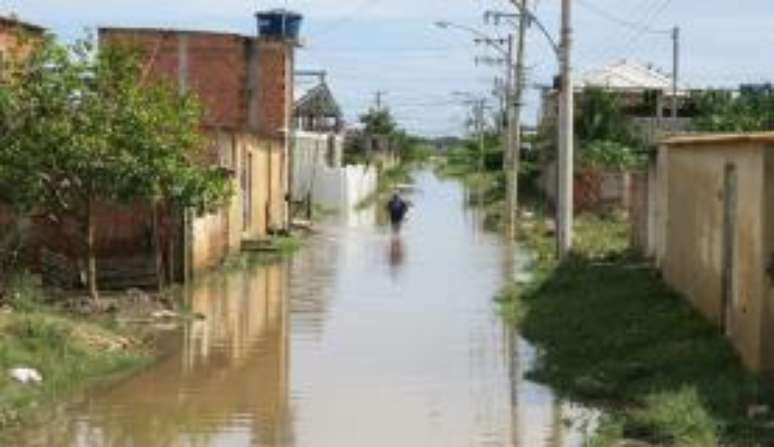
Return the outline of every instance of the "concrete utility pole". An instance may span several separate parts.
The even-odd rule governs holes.
[[[383,96],[387,94],[389,92],[379,90],[375,92],[375,100],[376,108],[377,112],[382,110],[382,105],[383,101],[382,100]]]
[[[507,44],[506,65],[506,76],[504,86],[505,109],[506,127],[503,133],[503,148],[504,152],[503,163],[503,170],[507,173],[511,165],[511,158],[513,147],[513,127],[514,123],[513,104],[513,77],[514,43],[513,35],[509,35]]]
[[[476,126],[476,130],[478,135],[480,156],[479,159],[479,168],[480,172],[483,172],[485,167],[485,115],[486,99],[481,99],[474,102],[474,111]]]
[[[680,28],[676,26],[672,31],[673,47],[673,89],[672,108],[673,130],[676,130],[679,104],[678,97],[679,66],[680,32]]]
[[[511,175],[508,181],[508,192],[509,234],[511,238],[515,237],[519,203],[519,177],[522,140],[521,124],[523,97],[525,82],[526,30],[530,20],[527,14],[520,13],[518,22],[515,73],[516,79],[515,91],[508,107],[512,110],[512,119],[509,123],[510,144],[509,149],[510,168],[506,171]],[[528,0],[518,0],[520,4],[520,10],[524,11],[528,10]]]
[[[562,0],[561,34],[560,49],[561,87],[559,109],[559,153],[558,180],[557,227],[556,231],[559,256],[562,260],[567,257],[573,248],[574,198],[574,85],[572,77],[572,6],[573,0]]]

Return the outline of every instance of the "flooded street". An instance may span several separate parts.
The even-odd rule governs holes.
[[[416,205],[400,238],[393,239],[387,227],[377,224],[374,209],[328,223],[293,260],[270,266],[255,266],[215,275],[186,292],[193,311],[208,317],[166,337],[170,353],[154,366],[107,389],[94,391],[60,412],[46,428],[26,434],[18,445],[41,446],[370,446],[576,446],[582,440],[567,423],[578,411],[557,401],[549,390],[522,379],[535,353],[501,321],[492,296],[524,264],[518,250],[491,233],[482,232],[476,215],[464,207],[464,189],[455,182],[441,181],[429,173],[420,173],[411,200]]]

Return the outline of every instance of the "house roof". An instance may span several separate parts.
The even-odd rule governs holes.
[[[598,69],[592,70],[584,74],[581,78],[578,83],[580,87],[602,87],[611,89],[632,90],[667,90],[672,88],[672,77],[660,71],[652,65],[647,65],[633,61],[623,60]]]
[[[672,147],[695,146],[698,148],[703,147],[730,144],[774,144],[774,132],[758,132],[754,133],[718,134],[699,134],[676,136],[663,141],[662,144],[667,147]]]
[[[329,87],[326,82],[321,82],[314,85],[299,83],[295,91],[296,100],[295,105],[295,113],[303,115],[313,115],[329,117],[342,117],[342,112]]]
[[[43,33],[47,30],[45,28],[31,23],[20,20],[15,17],[0,16],[0,26],[9,27],[21,27],[31,32],[38,33]]]

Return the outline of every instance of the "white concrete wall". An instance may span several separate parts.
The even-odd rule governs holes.
[[[375,169],[362,166],[342,166],[343,138],[338,135],[333,136],[332,145],[330,134],[299,132],[294,136],[293,171],[293,198],[297,201],[305,200],[311,193],[313,204],[329,208],[333,208],[343,211],[350,210],[377,189],[377,174]]]
[[[334,208],[341,211],[348,211],[354,208],[377,189],[377,174],[375,169],[362,166],[348,166],[334,169],[321,169],[316,175],[312,192],[313,203],[328,208]]]

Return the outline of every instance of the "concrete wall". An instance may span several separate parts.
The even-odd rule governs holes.
[[[583,169],[576,166],[576,173],[574,183],[574,206],[577,211],[599,211],[616,208],[628,209],[630,204],[631,184],[631,173],[589,169]],[[555,160],[544,164],[538,182],[538,186],[551,203],[556,203],[557,191],[557,164]]]
[[[342,136],[322,133],[300,132],[294,137],[293,160],[293,188],[294,200],[299,201],[305,200],[310,194],[314,204],[328,208],[349,211],[375,191],[377,187],[377,167],[355,166],[342,166],[344,140]]]
[[[343,137],[335,134],[304,132],[297,132],[293,137],[292,159],[293,197],[294,201],[303,201],[312,193],[318,174],[327,169],[336,169],[341,167],[343,154]]]
[[[378,175],[375,168],[360,165],[329,169],[320,171],[315,181],[315,187],[313,191],[313,202],[327,208],[336,209],[346,212],[353,209],[376,190],[378,181]]]
[[[286,216],[282,214],[286,189],[279,174],[283,171],[280,161],[284,152],[279,142],[260,139],[253,134],[212,130],[206,133],[211,142],[210,153],[214,162],[234,173],[232,181],[235,194],[230,203],[213,212],[197,215],[191,209],[185,219],[177,217],[173,210],[159,210],[159,222],[163,260],[176,279],[193,277],[222,263],[225,258],[240,251],[242,240],[266,237],[271,225],[283,226]],[[126,264],[127,276],[136,276],[138,259],[143,259],[150,265],[146,270],[155,271],[152,238],[152,213],[145,204],[126,205],[100,204],[95,211],[98,264],[98,271],[104,266],[111,266],[111,283],[132,285],[128,278],[120,278],[121,262]],[[70,220],[60,223],[39,220],[36,224],[32,240],[38,252],[44,249],[52,254],[49,259],[66,259],[73,265],[82,257],[81,236],[76,222]],[[39,259],[32,262],[47,268],[54,277],[61,276],[56,265],[47,267]],[[148,281],[143,278],[136,286],[146,285]],[[69,282],[77,284],[77,278]]]
[[[749,369],[759,370],[764,367],[762,354],[764,349],[761,338],[766,298],[768,290],[765,274],[764,219],[765,200],[763,195],[765,186],[764,146],[756,142],[714,140],[708,142],[696,141],[667,146],[659,155],[657,181],[655,191],[658,196],[654,209],[656,225],[656,245],[662,271],[666,281],[689,299],[692,304],[711,321],[724,328]],[[733,165],[737,172],[737,203],[730,212],[737,224],[728,241],[732,248],[728,273],[730,294],[726,314],[724,310],[725,226],[726,168]]]
[[[659,230],[659,220],[657,216],[658,211],[657,207],[659,197],[657,189],[658,181],[657,157],[652,155],[645,169],[631,174],[629,215],[632,226],[632,246],[646,257],[658,261],[658,245],[657,236],[665,229]]]
[[[265,238],[272,229],[284,228],[287,218],[284,212],[286,188],[282,175],[284,152],[280,143],[259,138],[249,133],[236,133],[213,130],[212,139],[220,164],[234,173],[233,186],[235,194],[230,204],[213,213],[193,217],[191,235],[189,239],[192,274],[216,266],[231,254],[238,253],[243,240]]]

